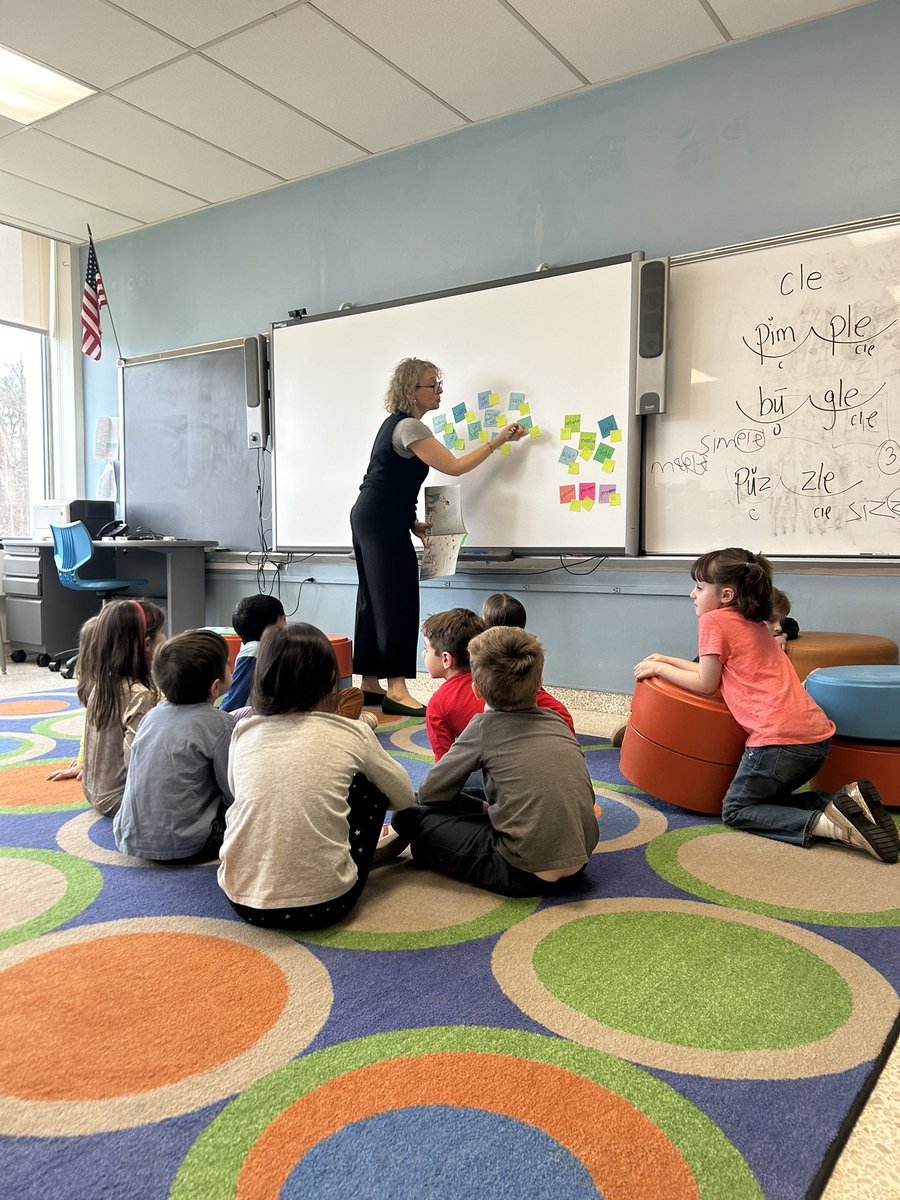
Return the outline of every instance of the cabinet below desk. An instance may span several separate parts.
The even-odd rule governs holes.
[[[42,666],[53,655],[76,648],[79,628],[97,610],[97,602],[93,596],[83,596],[62,587],[53,559],[51,546],[48,556],[37,543],[18,543],[6,538],[3,556],[6,600],[7,636],[13,655],[35,654]]]

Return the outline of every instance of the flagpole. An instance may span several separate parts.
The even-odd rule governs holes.
[[[117,348],[117,356],[120,360],[123,358],[109,300],[109,295],[106,289],[106,282],[101,270],[100,273],[106,298],[105,306],[107,310]],[[91,228],[87,223],[90,244],[93,245],[93,236]],[[94,246],[94,252],[96,257],[96,249]],[[99,258],[97,261],[99,269]]]

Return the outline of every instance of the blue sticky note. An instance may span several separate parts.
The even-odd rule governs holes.
[[[482,430],[482,423],[478,419],[469,423],[467,427],[467,435],[470,440],[474,440],[478,438],[478,436]]]
[[[565,446],[562,450],[558,460],[562,465],[568,465],[574,462],[577,458],[577,451],[572,446]]]
[[[491,391],[478,392],[478,407],[482,410],[489,408],[491,404]]]
[[[533,426],[533,418],[529,415],[524,416],[517,417],[517,423],[529,429]]]
[[[456,440],[456,435],[455,430],[451,429],[445,432],[443,437],[444,443],[450,450],[454,449]]]
[[[485,427],[497,427],[499,412],[495,408],[489,407],[483,412],[483,422]]]
[[[607,438],[613,430],[619,429],[614,416],[610,415],[597,422],[602,436]]]
[[[438,414],[433,417],[433,428],[435,432],[442,432],[446,425],[447,421],[445,414]]]
[[[525,400],[525,394],[520,392],[510,392],[509,397],[509,409],[517,411]]]
[[[459,422],[463,420],[467,411],[467,405],[464,403],[459,403],[453,407],[452,412],[453,419],[455,422]]]

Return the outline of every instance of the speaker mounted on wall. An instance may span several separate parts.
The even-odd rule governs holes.
[[[268,349],[267,338],[263,333],[244,339],[244,358],[247,428],[247,447],[251,449],[265,449],[269,435],[269,422]]]
[[[666,379],[669,258],[661,258],[645,261],[640,268],[636,405],[636,415],[655,415],[666,411]]]

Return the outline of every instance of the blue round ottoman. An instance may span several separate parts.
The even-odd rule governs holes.
[[[884,665],[852,666],[825,667],[812,671],[806,678],[805,687],[813,698],[835,723],[837,736],[883,742],[900,742],[900,666]]]

